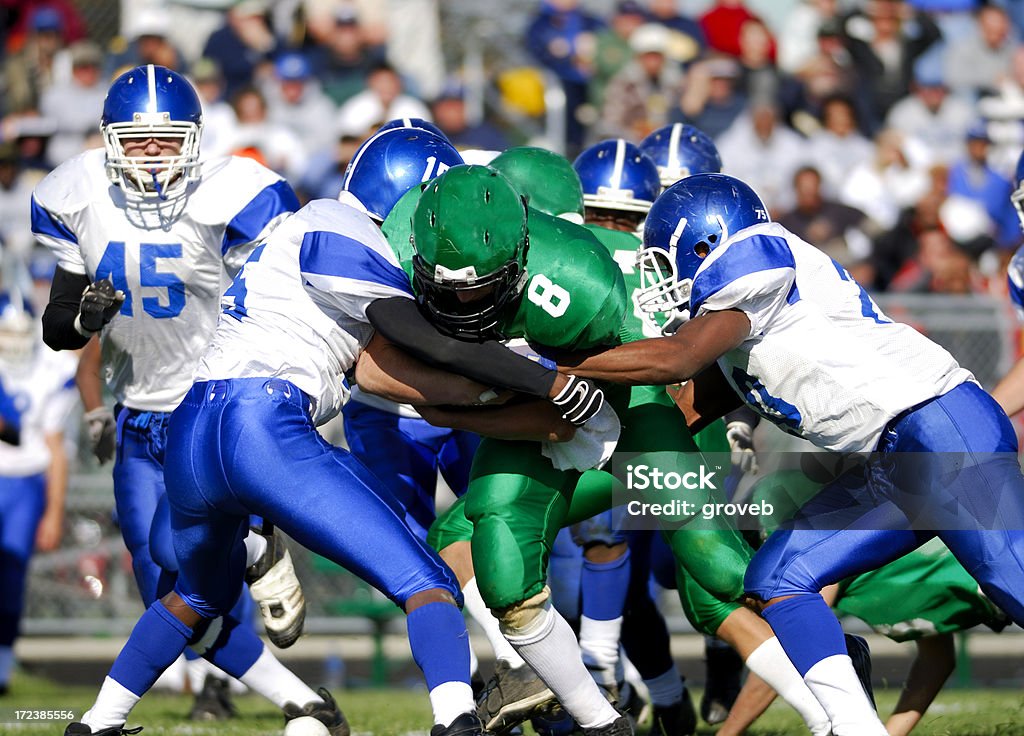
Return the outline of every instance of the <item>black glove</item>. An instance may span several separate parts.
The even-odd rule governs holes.
[[[115,290],[112,284],[108,279],[93,281],[83,292],[79,310],[78,323],[82,330],[91,333],[99,332],[116,315],[125,299],[125,294],[119,290]]]
[[[562,418],[577,426],[581,426],[596,415],[602,407],[604,402],[604,392],[588,379],[583,379],[573,375],[567,375],[568,381],[561,391],[551,400],[554,404],[563,410]]]

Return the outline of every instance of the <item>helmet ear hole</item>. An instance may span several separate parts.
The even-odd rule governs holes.
[[[714,234],[712,234],[708,236],[708,240],[710,244],[714,244],[718,241],[718,236]]]
[[[709,244],[703,241],[701,241],[694,245],[694,252],[697,256],[701,258],[705,258],[710,252],[710,248]],[[711,236],[708,240],[713,240],[715,236]]]

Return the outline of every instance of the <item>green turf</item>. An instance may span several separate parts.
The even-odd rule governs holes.
[[[1024,696],[1013,690],[946,690],[914,733],[926,736],[1024,736]],[[147,695],[132,714],[129,725],[143,725],[145,736],[171,735],[180,736],[247,736],[282,732],[281,716],[265,701],[250,695],[236,699],[242,716],[227,723],[209,724],[190,723],[184,719],[191,703],[185,696],[158,694]],[[355,690],[335,693],[357,736],[401,736],[426,733],[430,726],[428,702],[425,693],[406,690]],[[14,709],[73,710],[79,717],[90,704],[95,692],[93,688],[67,688],[32,677],[20,676],[15,678],[11,692],[0,700],[0,734],[62,734],[64,722],[16,722]],[[753,736],[784,736],[807,733],[799,720],[785,705],[775,704],[749,733]],[[877,693],[880,706],[887,714],[894,704],[897,692],[889,690]],[[698,733],[713,734],[714,729],[704,728]]]

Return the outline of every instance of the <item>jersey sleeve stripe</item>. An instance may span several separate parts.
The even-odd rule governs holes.
[[[729,284],[754,273],[779,269],[795,269],[795,262],[792,252],[784,239],[767,235],[754,235],[743,240],[730,244],[724,253],[695,277],[692,287],[691,298],[691,313],[696,314],[702,304]]]
[[[78,245],[78,240],[75,234],[53,214],[42,206],[35,197],[31,199],[31,228],[34,235],[47,236],[72,243]]]
[[[300,271],[304,274],[331,276],[383,285],[412,296],[410,280],[402,269],[391,263],[382,255],[363,243],[340,233],[319,231],[305,234],[302,242],[299,258]]]
[[[227,225],[222,241],[222,254],[226,254],[230,248],[254,242],[270,222],[280,215],[297,211],[300,203],[290,185],[285,180],[279,180],[265,188],[243,207]]]

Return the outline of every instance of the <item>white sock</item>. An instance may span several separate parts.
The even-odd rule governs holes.
[[[243,541],[246,548],[246,567],[248,568],[257,562],[266,552],[268,545],[267,539],[262,535],[255,532],[250,529],[247,535]]]
[[[594,678],[599,684],[611,687],[617,683],[616,670],[619,658],[619,642],[623,620],[621,616],[611,620],[597,620],[581,615],[579,642],[583,661]]]
[[[479,661],[477,656],[471,644],[470,649],[470,671],[471,677],[479,672]]]
[[[879,719],[866,694],[848,655],[830,655],[810,668],[804,677],[806,684],[824,708],[830,719],[834,736],[886,736],[887,731]]]
[[[214,666],[201,657],[196,659],[189,659],[186,664],[189,687],[192,694],[197,694],[202,690],[205,680],[207,674],[212,672]]]
[[[778,693],[780,697],[796,710],[814,736],[824,736],[830,733],[830,724],[828,716],[818,700],[805,683],[783,649],[777,637],[773,636],[764,642],[748,656],[745,663],[749,670],[759,676]]]
[[[12,646],[0,646],[0,684],[9,684],[15,660]]]
[[[644,680],[649,692],[652,705],[659,706],[670,706],[681,702],[683,693],[683,684],[676,667],[672,666],[669,670],[655,678]]]
[[[272,702],[280,709],[286,703],[291,702],[301,706],[307,703],[322,700],[313,690],[277,660],[266,646],[259,657],[240,679],[243,684]]]
[[[475,712],[476,706],[470,684],[458,681],[449,681],[436,686],[428,693],[433,713],[435,725],[439,724],[447,727],[462,713]]]
[[[560,614],[549,605],[524,628],[506,635],[509,641],[524,659],[549,687],[564,707],[584,729],[598,727],[612,723],[619,715],[602,694],[583,664],[578,643],[570,626]]]
[[[141,696],[136,695],[107,675],[104,680],[93,707],[82,716],[81,722],[89,726],[91,731],[95,732],[107,728],[120,727],[126,723],[128,715]]]
[[[475,577],[472,577],[463,589],[464,601],[464,608],[471,618],[483,631],[491,645],[497,659],[507,662],[512,668],[517,668],[523,665],[524,661],[501,632],[498,620],[490,611],[484,602],[478,588]]]

